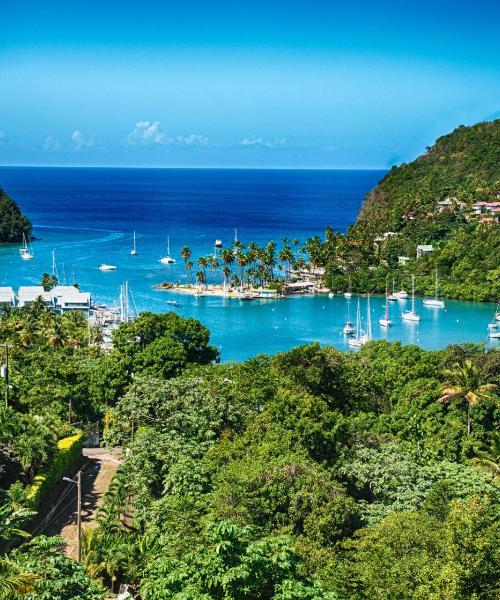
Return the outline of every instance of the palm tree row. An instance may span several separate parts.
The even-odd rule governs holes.
[[[196,261],[197,271],[195,275],[195,280],[198,286],[206,286],[209,274],[218,283],[226,287],[265,287],[276,281],[289,280],[293,270],[304,270],[309,261],[307,248],[299,249],[298,253],[303,255],[298,257],[292,246],[298,246],[298,239],[291,242],[285,237],[282,246],[278,252],[276,242],[270,241],[263,247],[252,241],[247,246],[238,241],[234,242],[232,248],[221,248],[214,254],[199,257]],[[192,270],[194,265],[191,259],[193,253],[189,247],[185,246],[181,249],[181,255],[184,260],[186,272],[186,281],[189,286],[192,282]],[[283,273],[280,278],[277,273]]]

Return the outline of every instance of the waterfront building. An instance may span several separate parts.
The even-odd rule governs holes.
[[[16,303],[14,291],[12,287],[0,287],[0,309],[5,308],[10,308],[14,307]]]

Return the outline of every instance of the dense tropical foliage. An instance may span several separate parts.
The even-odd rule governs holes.
[[[21,211],[16,203],[0,188],[0,243],[13,242],[17,242],[22,241],[23,234],[28,238],[31,234],[32,227],[29,220]]]

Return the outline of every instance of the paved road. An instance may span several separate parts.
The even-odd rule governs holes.
[[[82,451],[87,462],[82,477],[82,528],[90,527],[95,520],[99,508],[102,504],[103,498],[120,463],[121,448],[110,450],[98,448],[87,448]],[[63,509],[59,515],[51,524],[45,533],[49,535],[60,535],[66,542],[66,556],[77,559],[77,543],[76,486],[73,485],[71,490],[63,504]]]

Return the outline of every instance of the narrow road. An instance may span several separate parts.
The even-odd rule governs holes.
[[[83,453],[86,460],[86,466],[82,474],[82,528],[91,527],[96,518],[98,510],[102,504],[104,496],[119,465],[121,449],[110,450],[99,448],[84,448]],[[66,555],[76,560],[77,554],[77,541],[76,486],[73,486],[71,493],[68,497],[68,501],[59,515],[51,524],[45,533],[49,535],[59,535],[66,541]]]

